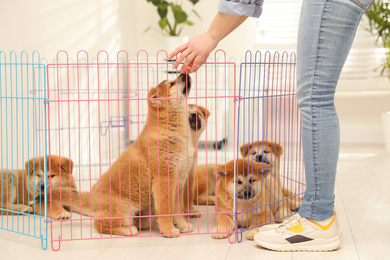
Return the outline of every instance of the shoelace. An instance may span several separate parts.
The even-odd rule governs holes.
[[[280,232],[281,231],[284,231],[290,228],[296,227],[299,223],[299,221],[302,217],[298,214],[296,214],[289,219],[284,221],[283,222],[279,227]]]

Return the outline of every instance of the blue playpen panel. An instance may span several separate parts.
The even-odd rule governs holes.
[[[35,52],[30,56],[24,51],[19,56],[13,51],[8,55],[1,50],[0,55],[0,117],[1,125],[0,136],[1,202],[1,210],[0,229],[9,231],[40,239],[42,248],[47,249],[47,219],[45,215],[46,205],[38,208],[36,204],[31,202],[37,197],[46,194],[47,172],[46,161],[47,148],[46,113],[46,75],[45,64],[40,63],[39,53]],[[43,160],[32,160],[41,156]],[[31,159],[31,163],[26,163]]]

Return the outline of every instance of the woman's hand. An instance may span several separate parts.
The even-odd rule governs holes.
[[[174,63],[172,67],[176,69],[181,62],[185,59],[185,61],[180,71],[182,73],[191,73],[197,71],[206,61],[211,51],[215,49],[219,41],[208,32],[205,33],[194,38],[185,44],[181,45],[168,55],[168,59],[172,59],[175,56],[179,54],[178,58]]]

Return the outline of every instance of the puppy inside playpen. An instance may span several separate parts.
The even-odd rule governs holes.
[[[180,232],[192,232],[192,225],[186,222],[183,216],[184,202],[183,194],[187,180],[188,170],[196,158],[196,150],[194,146],[196,135],[187,134],[189,123],[187,104],[184,98],[188,96],[191,88],[191,78],[185,74],[181,74],[178,78],[172,81],[163,81],[158,86],[151,88],[148,94],[148,115],[146,124],[136,140],[125,150],[106,173],[93,186],[90,193],[84,192],[78,194],[73,191],[61,189],[62,196],[59,198],[60,189],[53,189],[51,193],[52,201],[57,202],[60,198],[63,204],[72,207],[72,211],[95,217],[93,224],[94,229],[101,233],[119,235],[138,235],[139,229],[150,228],[150,218],[141,216],[157,215],[157,220],[161,233],[168,237],[177,237]],[[202,112],[204,119],[208,112],[200,108]],[[141,215],[140,221],[133,219]],[[71,205],[69,198],[73,197]],[[136,222],[140,222],[137,229]],[[181,205],[176,205],[179,200]],[[80,194],[81,204],[79,199]]]
[[[268,185],[270,190],[270,195],[271,209],[278,223],[280,222],[293,211],[298,211],[300,204],[300,200],[296,198],[295,194],[283,186],[280,176],[280,164],[281,156],[283,153],[283,147],[279,144],[275,142],[263,141],[256,141],[258,142],[248,143],[240,147],[240,152],[243,158],[247,158],[259,162],[267,163],[271,165],[272,169],[266,179]]]
[[[254,234],[258,232],[258,228],[253,228],[262,224],[274,221],[274,217],[269,205],[270,191],[265,181],[266,177],[271,170],[271,165],[263,162],[258,162],[248,159],[237,159],[229,162],[225,165],[218,165],[216,172],[217,176],[216,195],[216,212],[221,212],[216,215],[217,226],[213,230],[213,238],[219,239],[228,237],[229,233],[235,231],[235,225],[232,214],[226,212],[235,212],[235,207],[243,212],[237,219],[237,223],[238,227],[248,228],[252,229],[246,233],[246,239],[253,239]]]
[[[51,164],[51,172],[47,171],[48,176],[48,180],[51,179],[52,188],[60,187],[60,185],[76,188],[74,177],[72,176],[73,162],[65,157],[60,157],[52,155],[47,157],[47,165],[45,165],[45,157],[38,157],[31,159],[25,163],[25,170],[1,170],[2,177],[1,180],[1,185],[3,189],[2,194],[2,208],[17,212],[33,214],[45,216],[44,189],[46,188],[44,183],[45,177],[45,173],[44,168],[49,169],[48,165]],[[69,218],[70,216],[69,212],[56,203],[52,205],[52,215],[54,219]],[[34,203],[35,198],[40,200]],[[2,214],[7,214],[4,210]],[[11,215],[14,213],[8,213]]]
[[[206,128],[207,124],[207,120],[210,115],[210,111],[203,107],[199,105],[189,104],[188,108],[189,114],[189,132],[191,143],[189,143],[196,151],[193,156],[192,164],[190,166],[190,170],[188,174],[188,190],[186,184],[183,197],[184,201],[184,211],[190,213],[197,213],[197,210],[194,205],[194,201],[196,201],[195,197],[196,177],[195,173],[197,169],[197,164],[198,158],[197,149],[199,138]],[[191,214],[190,217],[202,216],[201,215]]]

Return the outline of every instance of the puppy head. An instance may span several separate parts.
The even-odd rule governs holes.
[[[29,180],[25,180],[29,185],[29,190],[37,192],[38,195],[41,190],[44,190],[45,186],[44,182],[45,178],[44,174],[45,172],[44,157],[38,157],[31,159],[25,163],[25,172],[27,173],[28,179]]]
[[[262,190],[262,185],[263,179],[271,169],[270,164],[260,162],[256,162],[252,160],[248,159],[237,159],[239,160],[229,162],[225,165],[219,165],[217,168],[218,179],[224,182],[226,177],[226,189],[230,196],[235,197],[235,187],[236,189],[238,199],[247,200],[254,198],[260,194]],[[234,173],[235,169],[237,172],[235,181],[234,179]]]
[[[51,159],[50,160],[51,166],[51,170],[52,171],[48,172],[48,177],[51,176],[47,179],[51,181],[51,186],[52,188],[61,187],[69,187],[71,183],[72,189],[76,189],[75,183],[74,179],[72,175],[73,169],[74,164],[73,161],[65,157],[60,157],[55,155],[51,155],[50,158],[48,155],[48,160]],[[48,162],[48,166],[49,165],[49,161]]]
[[[151,88],[148,94],[148,98],[149,98],[148,102],[149,110],[152,111],[163,110],[169,107],[169,108],[177,110],[177,107],[186,103],[185,99],[176,99],[179,98],[186,97],[189,95],[191,87],[191,79],[189,75],[185,74],[180,74],[176,80],[170,81],[162,81],[158,86]],[[171,99],[164,99],[166,98],[173,98]]]
[[[272,164],[276,163],[279,161],[280,157],[283,153],[283,149],[279,144],[275,142],[263,141],[256,141],[258,142],[248,143],[240,147],[240,151],[243,158],[247,158],[253,160],[257,162],[262,162]]]
[[[200,105],[190,104],[188,106],[189,121],[189,125],[192,132],[197,133],[198,138],[203,132],[206,128],[207,124],[207,120],[210,115],[210,111]]]

